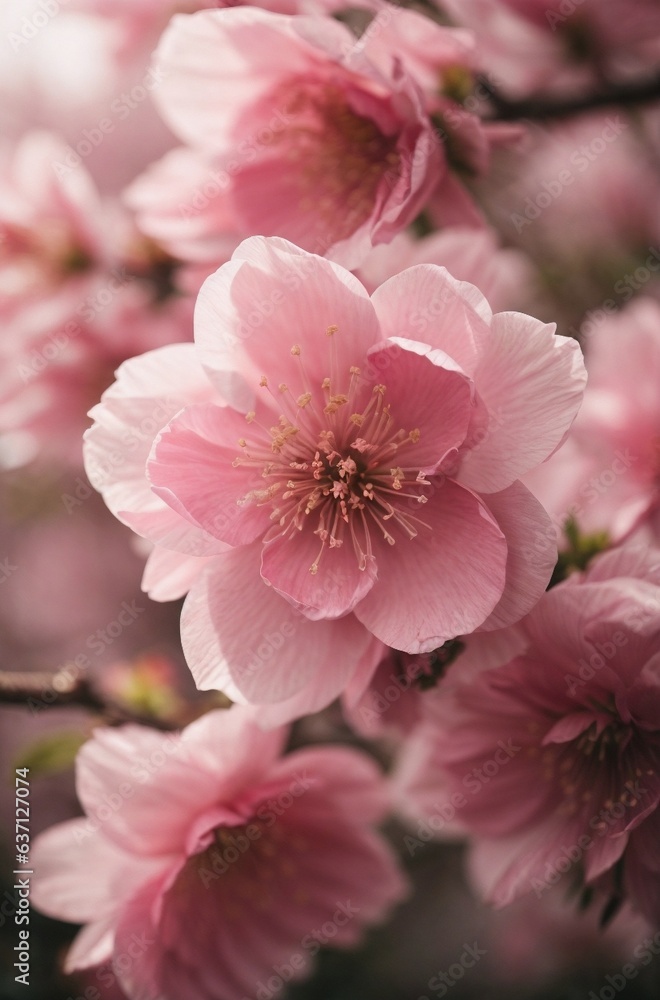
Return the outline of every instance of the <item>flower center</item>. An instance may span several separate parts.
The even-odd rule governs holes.
[[[207,848],[189,858],[179,873],[170,891],[179,896],[205,889],[214,889],[223,896],[223,910],[231,917],[236,917],[250,909],[269,911],[275,908],[283,885],[291,885],[299,871],[298,858],[310,850],[311,845],[303,835],[287,828],[285,824],[276,822],[269,825],[255,817],[246,826],[218,827],[213,832],[213,839]],[[293,895],[300,897],[301,887],[292,886]],[[268,814],[275,819],[275,811]]]
[[[391,413],[385,384],[370,385],[356,366],[351,366],[343,378],[335,372],[313,388],[306,374],[299,345],[292,346],[291,354],[299,360],[302,392],[295,395],[284,382],[273,392],[265,375],[259,385],[270,392],[282,410],[277,425],[267,428],[258,423],[255,412],[245,415],[252,435],[238,441],[243,452],[234,460],[234,466],[252,467],[266,483],[250,491],[237,502],[243,504],[271,505],[273,526],[264,539],[269,541],[278,536],[292,538],[310,523],[319,540],[319,553],[310,566],[310,573],[317,573],[324,550],[339,548],[347,542],[353,547],[360,570],[364,570],[373,552],[371,530],[376,530],[392,546],[398,537],[416,538],[420,530],[431,529],[413,513],[428,500],[425,489],[432,485],[417,465],[406,463],[406,450],[420,441],[420,429],[400,429]],[[325,331],[333,339],[338,329],[333,325]]]
[[[547,777],[554,777],[564,798],[560,811],[571,816],[584,808],[594,811],[593,828],[604,834],[609,831],[613,823],[625,815],[630,820],[633,813],[645,804],[639,802],[652,794],[648,781],[657,786],[658,745],[656,741],[645,738],[641,741],[634,726],[621,722],[613,706],[597,705],[599,711],[605,710],[612,718],[604,727],[595,722],[577,738],[556,748],[548,748],[544,755]]]
[[[386,174],[395,177],[400,158],[396,150],[397,136],[384,134],[374,120],[358,113],[349,105],[345,91],[338,86],[323,84],[300,88],[288,105],[295,122],[286,134],[289,158],[298,164],[302,193],[301,209],[320,215],[331,226],[337,240],[346,238],[367,220],[373,211],[379,185]]]

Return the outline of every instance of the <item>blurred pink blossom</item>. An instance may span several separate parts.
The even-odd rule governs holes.
[[[500,247],[495,232],[487,228],[477,229],[456,226],[446,228],[415,241],[408,233],[401,233],[388,244],[374,247],[356,273],[369,292],[373,292],[378,286],[401,271],[418,264],[435,264],[446,267],[455,278],[475,284],[496,311],[522,308],[532,297],[535,280],[534,267],[522,251]]]
[[[77,790],[86,815],[49,829],[34,843],[33,903],[51,915],[86,925],[76,938],[67,958],[68,971],[109,962],[128,998],[239,1000],[275,977],[279,963],[291,962],[293,979],[304,977],[323,939],[343,948],[357,943],[365,926],[380,920],[407,890],[392,852],[372,828],[387,810],[385,787],[376,767],[366,756],[344,748],[304,749],[281,758],[284,731],[262,732],[241,707],[209,713],[179,734],[165,734],[135,726],[97,730],[77,756]],[[136,956],[135,940],[145,943]]]
[[[387,241],[414,219],[445,171],[442,150],[425,110],[422,92],[400,63],[391,57],[386,71],[375,66],[346,26],[328,17],[287,16],[250,8],[232,8],[175,17],[160,42],[154,68],[164,79],[154,94],[162,115],[177,135],[213,164],[208,177],[220,176],[219,191],[198,210],[216,212],[215,200],[227,200],[238,230],[246,235],[258,232],[286,237],[315,252],[325,253],[350,267],[360,262],[372,244]]]
[[[416,745],[405,763],[408,803],[423,816],[434,796],[435,810],[451,809],[453,827],[476,837],[472,860],[474,878],[488,900],[501,906],[532,890],[539,898],[565,874],[578,885],[595,885],[616,900],[625,895],[652,924],[660,918],[660,882],[657,864],[660,744],[658,662],[660,627],[660,567],[657,550],[625,546],[597,558],[583,577],[574,576],[547,593],[518,629],[527,639],[524,651],[502,666],[482,672],[467,683],[454,685],[430,705],[435,720],[425,728],[425,745]]]
[[[566,444],[548,463],[525,478],[525,482],[551,513],[559,528],[571,517],[581,530],[591,532],[604,531],[617,540],[644,523],[658,539],[660,499],[660,400],[657,389],[660,376],[660,303],[642,295],[628,304],[621,312],[602,318],[585,344],[589,380],[583,405]]]

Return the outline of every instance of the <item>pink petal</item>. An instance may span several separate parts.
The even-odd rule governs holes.
[[[257,231],[267,236],[274,235],[281,236],[312,252],[335,258],[337,246],[341,244],[337,237],[346,230],[347,222],[344,213],[337,212],[332,223],[318,209],[318,202],[307,196],[304,174],[292,168],[291,162],[275,148],[270,156],[263,156],[256,162],[245,165],[233,180],[231,192],[231,206],[243,232]],[[347,266],[359,263],[364,256],[358,249],[354,259],[345,253],[340,255],[341,262]],[[325,193],[319,191],[319,198]]]
[[[261,579],[259,571],[261,545],[255,544],[227,551],[194,585],[184,605],[181,624],[184,653],[199,689],[217,688],[256,704],[279,702],[309,688],[309,711],[319,710],[334,699],[357,667],[370,642],[370,636],[351,615],[338,623],[330,621],[309,621]]]
[[[77,763],[77,788],[79,797],[94,825],[100,826],[113,843],[142,856],[139,863],[147,876],[161,855],[182,850],[188,839],[194,818],[222,799],[229,800],[248,785],[260,780],[282,749],[286,734],[284,730],[263,731],[256,723],[253,710],[235,706],[231,709],[209,712],[191,724],[180,734],[164,734],[137,726],[125,726],[118,730],[99,728],[80,752]]]
[[[181,344],[163,347],[124,362],[118,370],[116,382],[103,394],[102,400],[90,413],[96,422],[86,433],[84,450],[86,470],[91,483],[101,492],[108,507],[121,521],[152,540],[173,547],[191,545],[193,534],[197,554],[211,554],[218,542],[203,537],[153,493],[146,475],[146,463],[155,438],[171,417],[191,400],[218,398],[196,358],[194,344]]]
[[[162,116],[180,138],[194,146],[234,154],[239,134],[241,111],[254,105],[281,81],[283,66],[291,76],[306,72],[323,56],[301,40],[296,31],[296,19],[273,14],[254,8],[237,7],[175,16],[162,37],[156,55],[154,72],[160,80],[153,93]]]
[[[560,718],[546,733],[542,741],[541,745],[545,746],[552,743],[563,743],[571,741],[580,735],[592,725],[594,721],[594,715],[593,711],[576,711]]]
[[[141,584],[141,588],[152,600],[162,602],[175,600],[186,595],[200,572],[206,567],[213,557],[190,556],[164,548],[156,547],[150,554],[146,562]]]
[[[234,465],[234,460],[243,454],[238,440],[249,430],[245,418],[229,407],[219,407],[212,404],[201,404],[187,407],[166,426],[155,443],[147,468],[154,493],[163,500],[178,514],[191,521],[213,537],[231,545],[248,543],[265,532],[270,526],[270,506],[249,502],[241,504],[241,500],[253,489],[263,489],[263,481],[257,472],[248,467]]]
[[[489,412],[490,426],[482,441],[466,455],[460,473],[460,481],[470,488],[483,492],[499,492],[548,457],[563,440],[579,408],[586,380],[586,374],[580,348],[574,339],[556,336],[553,325],[546,325],[520,313],[498,313],[493,318],[491,336],[475,376],[477,389]]]
[[[420,519],[430,525],[431,533],[421,528],[417,538],[400,540],[393,546],[379,545],[376,554],[379,566],[379,579],[355,611],[355,615],[371,632],[388,645],[412,653],[429,651],[443,644],[447,639],[473,631],[490,614],[504,590],[507,549],[505,537],[479,499],[449,479],[437,485],[428,502],[421,508]]]
[[[420,263],[389,279],[372,294],[372,301],[380,322],[383,336],[387,338],[401,338],[419,341],[446,352],[469,377],[474,373],[489,336],[488,328],[492,314],[489,306],[481,293],[473,285],[455,280],[444,267]]]
[[[342,546],[333,548],[323,544],[311,526],[305,523],[300,531],[296,531],[293,538],[279,535],[264,545],[261,566],[262,578],[311,620],[340,618],[351,612],[370,590],[377,577],[377,564],[373,557],[366,556],[364,567],[360,567],[357,556],[348,537]],[[312,572],[312,566],[318,566],[318,572]]]
[[[94,919],[83,927],[76,936],[66,956],[64,971],[69,974],[75,970],[89,968],[103,963],[111,958],[117,917],[113,915],[102,919]]]
[[[117,974],[119,983],[131,1000],[149,1000],[162,994],[159,972],[166,947],[160,938],[159,930],[155,924],[154,913],[161,899],[165,878],[161,877],[149,881],[134,889],[132,897],[122,913],[115,937],[114,954],[118,956],[138,954],[135,961],[117,963]],[[192,992],[177,992],[176,996],[182,1000],[194,1000]]]
[[[550,888],[552,883],[545,881],[546,863],[551,874],[560,852],[558,846],[561,842],[562,832],[542,830],[534,830],[529,835],[479,840],[473,845],[469,858],[469,866],[471,879],[485,900],[499,908],[508,905],[523,894],[535,891],[539,897]]]
[[[136,213],[140,229],[170,251],[172,255],[205,266],[204,278],[215,267],[229,259],[238,242],[236,222],[231,213],[226,192],[229,177],[215,162],[202,155],[199,151],[182,147],[173,150],[151,165],[124,191],[124,199]]]
[[[550,579],[557,560],[557,550],[554,527],[548,515],[529,490],[518,481],[501,492],[487,495],[484,500],[506,537],[507,547],[506,585],[503,595],[493,611],[481,626],[483,630],[499,629],[517,622],[535,606],[542,596]]]
[[[605,581],[618,577],[630,577],[645,580],[656,585],[660,585],[660,563],[656,550],[634,542],[623,545],[617,546],[599,556],[590,563],[587,571],[586,578],[589,582]]]
[[[33,845],[32,858],[36,875],[33,881],[31,896],[33,903],[46,914],[81,924],[114,914],[120,900],[124,897],[127,874],[135,876],[138,865],[132,855],[104,837],[97,819],[91,825],[86,818],[77,818],[51,827],[37,837]]]
[[[427,471],[434,471],[449,450],[459,448],[466,436],[472,409],[473,385],[448,355],[441,350],[429,348],[426,344],[400,338],[392,339],[371,349],[368,355],[367,374],[374,370],[373,381],[386,384],[386,398],[398,427],[407,431],[419,430],[420,438],[416,444],[410,442],[401,447],[397,463]]]
[[[591,846],[585,853],[584,863],[585,873],[585,881],[593,881],[614,866],[624,853],[628,845],[628,837],[625,833],[614,836],[607,833],[603,836],[591,835]]]
[[[127,851],[141,855],[145,871],[149,870],[149,858],[179,850],[184,842],[191,813],[204,807],[215,794],[209,790],[209,777],[207,771],[189,766],[186,749],[179,734],[167,735],[138,726],[128,725],[118,729],[97,729],[94,737],[85,744],[78,755],[76,772],[78,796],[88,816],[101,826],[106,837]]]
[[[381,339],[378,323],[366,290],[351,273],[334,263],[301,250],[283,239],[254,237],[239,245],[230,262],[206,280],[199,294],[195,317],[195,337],[203,364],[227,400],[238,409],[253,410],[255,392],[268,399],[268,389],[258,387],[261,376],[266,375],[272,393],[278,394],[278,385],[285,384],[293,401],[306,391],[317,393],[323,379],[330,376],[341,392],[350,380],[350,367],[361,364],[369,348]],[[301,355],[292,355],[293,346],[301,346]],[[283,412],[276,394],[274,405]],[[332,337],[327,333],[337,328]]]
[[[362,753],[345,747],[310,747],[289,754],[277,763],[270,776],[275,780],[281,776],[289,780],[292,773],[299,780],[303,778],[314,782],[313,787],[320,790],[321,794],[332,797],[334,807],[351,822],[378,823],[385,817],[391,805],[388,789],[382,779],[382,775],[375,762]]]
[[[364,633],[370,641],[357,666],[353,675],[348,681],[341,679],[341,675],[329,674],[324,687],[308,685],[295,695],[281,702],[258,706],[258,723],[265,727],[278,726],[296,719],[315,713],[349,690],[359,690],[357,698],[368,684],[383,654],[385,646],[363,629]]]

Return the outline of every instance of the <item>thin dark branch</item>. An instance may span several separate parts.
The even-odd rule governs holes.
[[[99,714],[106,725],[118,725],[129,722],[144,725],[164,731],[171,731],[179,728],[179,724],[175,721],[135,712],[102,696],[84,675],[72,677],[65,668],[54,673],[38,672],[0,671],[0,704],[22,705],[36,711],[43,709],[72,706],[86,709]]]
[[[539,120],[557,119],[608,106],[627,106],[656,100],[660,100],[660,74],[651,78],[606,88],[593,93],[567,97],[535,97],[518,100],[511,100],[500,94],[486,78],[480,78],[480,85],[487,93],[495,113],[488,117],[488,121],[516,121],[524,119]]]

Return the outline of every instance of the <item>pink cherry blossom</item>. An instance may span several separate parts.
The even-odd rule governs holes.
[[[561,0],[499,0],[519,15],[560,40],[566,51],[566,59],[592,61],[601,74],[605,69],[608,73],[640,71],[645,53],[650,68],[657,58],[660,35],[660,11],[655,0],[609,0],[605,3],[600,0],[582,0],[568,4]]]
[[[423,92],[427,109],[436,124],[436,135],[442,144],[448,169],[441,175],[430,205],[437,226],[456,225],[484,226],[486,221],[463,183],[466,177],[477,177],[488,173],[493,148],[502,144],[511,144],[525,135],[520,125],[484,121],[486,91],[479,93],[477,77],[481,56],[473,31],[450,28],[436,23],[416,11],[381,2],[373,4],[377,14],[359,39],[360,50],[386,74],[395,61],[400,60]]]
[[[519,245],[536,261],[542,273],[551,275],[553,287],[561,288],[554,314],[560,327],[578,337],[590,336],[604,312],[610,313],[631,299],[635,291],[649,292],[657,278],[657,257],[652,254],[660,236],[660,192],[654,151],[625,114],[608,112],[583,115],[574,120],[548,129],[530,130],[524,172],[520,172],[520,156],[501,156],[499,181],[487,177],[479,184],[488,214],[507,241]],[[572,232],[569,244],[566,240],[567,228]],[[650,255],[652,268],[645,268]]]
[[[658,551],[629,546],[600,556],[582,577],[575,576],[547,593],[518,629],[526,636],[525,649],[506,664],[482,672],[465,683],[453,685],[431,705],[435,717],[426,727],[424,739],[407,752],[402,763],[408,804],[423,817],[433,802],[436,811],[453,806],[453,826],[477,838],[471,868],[486,898],[500,906],[531,890],[540,897],[565,874],[577,884],[592,885],[616,898],[624,893],[648,920],[656,924],[660,915],[660,882],[657,865],[660,744],[658,662],[660,627],[660,579]]]
[[[112,260],[111,240],[107,237],[113,222],[85,170],[58,172],[53,166],[65,159],[69,148],[61,139],[45,131],[30,131],[12,148],[4,148],[0,168],[0,316],[5,324],[21,313],[27,313],[27,321],[32,327],[39,304],[47,300],[51,311],[59,315],[77,306],[93,283],[100,269]]]
[[[384,737],[391,743],[400,743],[404,737],[409,747],[428,744],[426,729],[430,703],[438,696],[440,678],[443,693],[450,685],[464,682],[482,671],[506,662],[524,646],[515,626],[493,631],[476,632],[460,640],[450,641],[438,650],[429,653],[409,654],[386,648],[365,689],[363,678],[358,672],[342,695],[342,710],[349,724],[359,733],[369,738]],[[396,786],[405,788],[406,782],[399,769]],[[418,753],[413,751],[406,755],[415,759]],[[400,796],[405,810],[406,796]]]
[[[657,391],[660,350],[660,304],[650,297],[640,296],[615,315],[602,317],[585,343],[589,380],[583,405],[566,444],[547,464],[525,478],[525,482],[552,514],[559,527],[571,517],[584,532],[606,532],[618,540],[634,528],[646,524],[654,537],[658,538],[660,499],[660,402]]]
[[[455,24],[474,33],[477,45],[479,71],[502,92],[512,96],[521,96],[541,90],[583,83],[588,79],[588,73],[576,74],[575,67],[565,68],[563,48],[560,40],[539,25],[523,17],[504,0],[437,0],[437,5]]]
[[[124,194],[125,203],[135,212],[136,222],[142,232],[177,258],[189,264],[184,273],[185,288],[196,293],[207,276],[228,260],[246,234],[241,229],[228,201],[222,194],[226,184],[225,173],[213,165],[213,159],[187,147],[178,147],[153,164],[128,187]]]
[[[546,586],[557,554],[549,518],[517,478],[546,458],[562,440],[580,403],[585,377],[578,345],[525,314],[492,312],[478,290],[433,265],[419,265],[389,280],[370,298],[359,281],[342,268],[278,239],[252,238],[241,245],[230,261],[204,283],[196,308],[196,350],[183,344],[131,360],[93,413],[96,422],[86,438],[87,472],[114,512],[134,530],[176,553],[168,567],[192,586],[182,617],[182,634],[187,657],[199,688],[220,687],[236,701],[287,704],[294,715],[324,707],[359,673],[365,686],[386,644],[409,653],[428,652],[457,635],[511,624],[533,607]],[[124,434],[157,408],[160,435],[149,421],[139,443],[126,449]],[[195,570],[198,556],[212,560]]]
[[[521,251],[500,247],[495,232],[487,228],[477,230],[458,226],[446,228],[415,241],[408,233],[401,233],[388,244],[375,247],[355,273],[370,292],[400,271],[417,264],[430,263],[446,267],[455,278],[477,285],[495,311],[522,308],[530,296],[529,291],[534,285],[534,270],[529,260]]]
[[[232,8],[175,16],[160,42],[155,67],[164,78],[154,96],[165,120],[180,138],[214,162],[207,179],[220,176],[219,190],[201,211],[215,212],[214,199],[226,200],[239,232],[279,235],[354,267],[373,244],[387,241],[414,219],[445,170],[443,154],[424,105],[422,92],[400,63],[390,57],[388,72],[374,66],[347,27],[328,17],[290,16],[249,8]]]
[[[117,199],[101,197],[84,165],[67,166],[70,149],[59,137],[44,131],[29,131],[15,147],[7,148],[0,167],[0,312],[5,334],[0,345],[0,418],[3,453],[11,454],[10,464],[23,464],[46,451],[50,460],[80,466],[82,433],[88,425],[87,410],[110,381],[118,364],[135,353],[187,338],[191,333],[192,299],[176,295],[169,285],[163,290],[158,268],[173,269],[174,261],[164,261],[163,250],[147,243]]]
[[[72,312],[65,312],[60,319],[48,300],[30,311],[31,326],[24,314],[10,328],[12,334],[1,350],[3,369],[0,379],[0,418],[3,434],[3,443],[12,456],[11,465],[23,465],[38,456],[69,466],[80,467],[82,455],[82,434],[90,424],[86,414],[101,390],[110,383],[119,364],[135,352],[178,341],[187,336],[191,326],[192,302],[184,298],[170,300],[165,306],[154,302],[152,293],[122,265],[105,274],[98,274]]]
[[[208,713],[179,734],[165,734],[132,725],[116,729],[98,729],[77,756],[77,790],[86,815],[46,830],[34,843],[33,903],[49,914],[84,925],[67,956],[67,970],[82,969],[108,962],[130,1000],[234,1000],[254,995],[262,981],[272,981],[279,964],[292,961],[296,979],[306,975],[325,925],[333,944],[344,948],[359,941],[364,926],[380,920],[407,889],[389,847],[373,829],[388,807],[384,784],[374,764],[361,753],[342,748],[308,748],[280,758],[285,731],[262,732],[243,708]],[[134,941],[145,942],[137,955]]]

